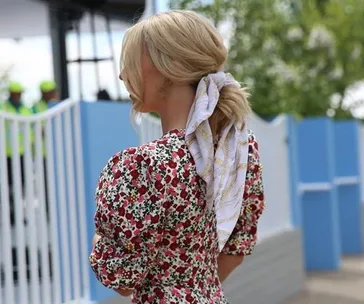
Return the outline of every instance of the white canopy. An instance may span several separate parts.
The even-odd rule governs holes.
[[[49,30],[47,5],[43,2],[34,0],[0,0],[0,38],[15,38],[13,39],[30,36],[48,35]],[[118,21],[112,21],[111,26],[113,31],[121,31],[125,30],[128,24]],[[102,17],[96,17],[96,31],[105,31],[105,23]],[[146,0],[146,6],[145,15],[151,14],[153,10],[153,0]],[[87,20],[83,20],[80,27],[85,31],[89,31],[89,26]]]
[[[27,36],[48,35],[48,14],[46,5],[41,2],[25,0],[0,0],[0,38],[18,38]]]

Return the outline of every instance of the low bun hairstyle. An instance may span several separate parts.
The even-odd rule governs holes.
[[[166,82],[172,83],[189,84],[196,88],[201,78],[211,73],[222,71],[226,62],[228,53],[221,36],[210,22],[205,18],[191,11],[176,10],[155,15],[136,24],[126,32],[123,42],[123,50],[121,60],[121,68],[128,76],[126,84],[134,102],[134,108],[137,112],[141,107],[143,99],[141,57],[144,51],[148,52],[152,62],[161,74],[166,78]],[[219,100],[216,108],[210,119],[211,128],[214,136],[232,120],[243,122],[251,110],[248,100],[248,95],[245,89],[232,86],[226,86],[221,90]]]

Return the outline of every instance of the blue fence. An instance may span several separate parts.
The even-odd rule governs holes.
[[[87,215],[88,225],[87,229],[89,238],[89,251],[91,251],[91,243],[94,232],[94,225],[93,218],[95,210],[95,206],[94,195],[98,179],[101,171],[111,156],[125,148],[138,145],[138,138],[136,133],[130,123],[130,115],[131,109],[130,104],[124,103],[113,103],[109,102],[89,103],[85,102],[81,104],[82,130],[85,179],[85,189],[87,209]],[[90,279],[91,299],[94,301],[102,301],[116,294],[108,290],[101,285],[90,270]]]
[[[337,122],[326,118],[314,118],[297,122],[290,118],[288,125],[290,138],[289,142],[291,175],[292,179],[291,188],[293,222],[297,227],[302,228],[305,263],[307,270],[337,270],[340,266],[340,262],[342,254],[359,254],[364,252],[363,247],[361,200],[361,188],[359,150],[359,124],[354,121]]]
[[[335,140],[335,184],[337,189],[340,231],[341,249],[344,254],[358,254],[363,252],[361,221],[361,189],[359,151],[359,123],[352,121],[338,122],[334,125]]]

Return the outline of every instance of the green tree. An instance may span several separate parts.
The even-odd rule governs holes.
[[[229,24],[229,29],[232,33],[229,43],[230,54],[226,68],[250,88],[253,94],[252,101],[253,108],[259,115],[266,116],[276,115],[283,112],[303,117],[325,115],[329,114],[339,118],[352,117],[350,109],[344,103],[344,98],[348,89],[364,78],[364,33],[363,29],[364,0],[302,0],[215,0],[208,4],[200,0],[171,0],[171,8],[191,9],[206,15],[221,30],[224,24]]]

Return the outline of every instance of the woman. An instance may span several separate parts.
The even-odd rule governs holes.
[[[121,62],[121,77],[130,93],[134,108],[138,112],[155,112],[160,114],[164,136],[160,139],[137,148],[130,148],[118,153],[111,158],[102,172],[96,193],[97,209],[95,217],[96,231],[93,250],[90,257],[91,266],[101,283],[125,296],[133,294],[133,303],[227,303],[220,284],[242,261],[245,256],[251,254],[257,238],[257,221],[264,207],[261,167],[255,138],[245,125],[245,120],[250,111],[246,93],[232,76],[222,71],[227,58],[227,51],[219,34],[209,21],[190,11],[173,11],[157,15],[136,24],[125,35]]]

